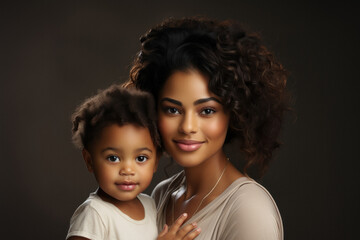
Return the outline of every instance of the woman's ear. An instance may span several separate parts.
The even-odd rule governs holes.
[[[93,166],[91,154],[84,148],[82,151],[82,155],[87,167],[89,172],[93,172]]]

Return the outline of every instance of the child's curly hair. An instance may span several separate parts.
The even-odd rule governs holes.
[[[134,89],[126,89],[117,85],[113,85],[108,88],[98,93],[98,94],[85,100],[76,110],[72,116],[72,121],[73,125],[72,132],[72,137],[74,144],[80,148],[88,149],[93,140],[97,138],[103,128],[111,124],[117,124],[120,126],[127,124],[134,124],[143,127],[148,128],[154,145],[159,155],[161,152],[161,144],[156,122],[157,118],[153,97],[149,93]]]
[[[280,146],[278,139],[284,111],[288,110],[288,96],[286,88],[287,72],[268,49],[263,45],[258,34],[246,31],[236,22],[226,21],[220,22],[203,18],[195,17],[196,18],[169,19],[152,29],[140,38],[142,46],[141,50],[135,59],[130,74],[130,79],[124,86],[129,87],[134,86],[139,89],[151,92],[157,101],[158,95],[168,77],[175,71],[185,71],[193,69],[197,70],[209,78],[209,90],[222,99],[225,108],[230,114],[230,122],[226,142],[235,137],[240,140],[240,149],[245,154],[247,162],[243,170],[245,174],[248,167],[254,165],[260,170],[260,176],[264,173],[272,157],[273,150]]]

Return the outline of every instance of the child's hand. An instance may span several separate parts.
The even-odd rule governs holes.
[[[181,226],[184,222],[187,217],[187,216],[186,212],[180,216],[170,228],[165,224],[165,225],[162,231],[159,235],[157,239],[158,240],[190,240],[194,239],[200,234],[201,230],[200,228],[194,229],[197,227],[196,223],[189,224],[180,229]]]

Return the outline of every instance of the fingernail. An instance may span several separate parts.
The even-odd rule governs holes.
[[[187,217],[187,213],[183,213],[183,217]]]
[[[192,226],[195,227],[197,226],[197,223],[192,223]]]

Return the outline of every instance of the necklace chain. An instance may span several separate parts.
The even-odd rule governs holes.
[[[227,162],[221,174],[217,180],[217,181],[210,191],[203,197],[196,209],[194,213],[192,214],[194,215],[196,214],[203,202],[215,189],[219,183],[223,176],[228,165],[229,159],[230,158],[226,158]],[[172,221],[174,224],[174,211],[175,199],[177,194],[175,194],[172,205]]]

